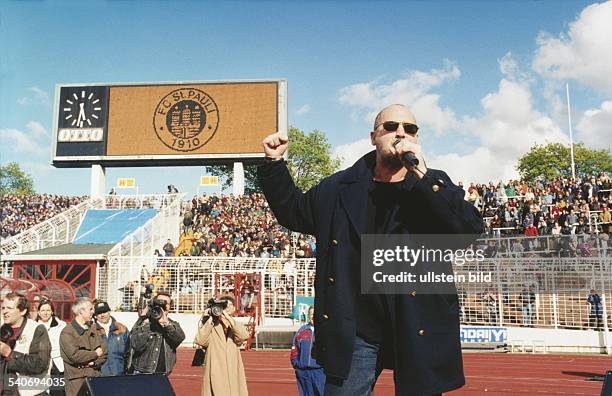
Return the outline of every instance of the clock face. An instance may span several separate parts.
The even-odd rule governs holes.
[[[96,96],[95,92],[83,88],[74,91],[60,104],[62,108],[61,114],[66,124],[73,128],[90,128],[99,125],[102,113],[102,103],[101,98]]]
[[[58,124],[57,139],[58,143],[73,143],[96,142],[104,142],[108,110],[108,87],[102,86],[74,86],[72,87],[62,87],[60,93],[58,104]]]

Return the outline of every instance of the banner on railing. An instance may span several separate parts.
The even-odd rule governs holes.
[[[508,336],[508,332],[507,328],[497,327],[462,326],[460,330],[460,339],[462,343],[506,343]]]

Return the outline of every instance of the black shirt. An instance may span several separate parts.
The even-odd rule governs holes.
[[[390,233],[389,227],[389,223],[392,218],[399,209],[399,201],[401,194],[400,190],[403,182],[396,182],[390,183],[373,181],[369,192],[367,208],[367,217],[366,234],[383,234]],[[386,331],[390,330],[390,315],[387,307],[386,296],[381,294],[374,295],[359,294],[357,300],[357,304],[355,308],[356,318],[357,335],[370,343],[378,344],[382,344],[386,336]]]
[[[165,340],[162,340],[161,344],[160,345],[160,352],[158,356],[158,361],[157,365],[155,369],[155,373],[166,373],[165,351]]]

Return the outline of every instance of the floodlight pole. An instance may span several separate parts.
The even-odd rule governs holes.
[[[566,95],[567,99],[568,117],[570,144],[571,165],[572,177],[574,179],[576,178],[575,171],[574,151],[573,144],[573,137],[571,117],[571,111],[569,93],[569,86],[566,82]]]

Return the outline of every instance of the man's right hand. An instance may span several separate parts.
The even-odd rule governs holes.
[[[286,151],[288,147],[288,137],[281,133],[282,132],[278,132],[268,136],[264,139],[262,143],[264,150],[265,155],[270,158],[281,159]]]
[[[98,357],[101,357],[103,355],[103,351],[101,347],[99,347],[95,349],[95,351]]]

